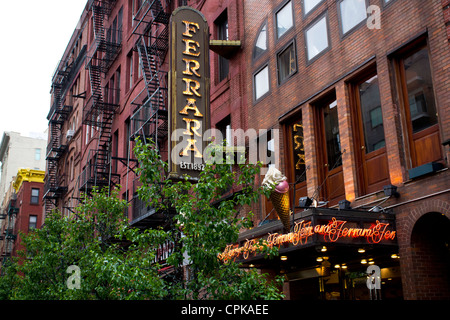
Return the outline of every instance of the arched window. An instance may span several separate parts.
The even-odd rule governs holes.
[[[267,21],[265,21],[260,28],[258,34],[255,44],[253,52],[253,59],[255,59],[264,53],[267,49],[268,45],[267,46],[268,41],[267,36]]]

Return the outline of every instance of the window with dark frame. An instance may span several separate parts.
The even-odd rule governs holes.
[[[216,124],[216,129],[219,130],[222,136],[222,141],[223,145],[227,147],[229,146],[233,146],[235,141],[231,141],[232,139],[231,124],[231,116],[229,115],[223,119]],[[233,163],[237,163],[238,160],[233,152],[232,152],[227,151],[223,153],[223,161],[226,163],[230,162],[228,161],[233,161]],[[232,168],[230,165],[230,170],[232,170]]]
[[[292,1],[288,1],[275,15],[276,21],[276,33],[278,39],[294,26],[293,13]]]
[[[133,51],[132,51],[128,54],[127,59],[127,63],[129,72],[128,83],[128,89],[131,89],[133,85],[134,73],[134,68],[133,63],[134,65],[133,56]]]
[[[267,38],[268,40],[267,33],[267,22],[264,22],[260,29],[258,33],[253,52],[253,59],[255,59],[264,53],[267,49]]]
[[[306,15],[318,6],[323,0],[304,0],[302,1],[303,5],[303,9],[304,15]]]
[[[218,40],[227,40],[229,39],[228,34],[228,22],[227,11],[224,11],[220,16],[215,22],[216,27],[217,31],[217,36]],[[218,58],[218,81],[220,82],[225,79],[226,79],[229,73],[229,60],[219,55]]]
[[[116,87],[115,98],[113,103],[115,104],[119,104],[120,100],[120,87],[121,75],[121,71],[120,66],[119,66],[115,73]]]
[[[30,203],[33,204],[39,204],[39,196],[40,190],[36,188],[32,188],[31,191],[31,196]]]
[[[366,0],[340,0],[338,5],[341,31],[342,35],[344,35],[355,28],[361,23],[366,20],[367,16],[367,5]]]
[[[29,231],[33,229],[36,229],[37,227],[37,216],[35,215],[30,215],[29,218],[29,222],[28,229]]]
[[[254,74],[254,96],[255,100],[258,100],[268,93],[270,88],[269,83],[269,70],[268,65],[266,65]]]
[[[314,22],[307,28],[305,32],[305,36],[307,56],[308,61],[311,61],[323,52],[329,47],[328,26],[327,19],[327,15],[325,14]]]
[[[296,55],[295,42],[292,42],[288,47],[281,51],[277,56],[278,76],[278,80],[279,84],[283,83],[286,80],[291,76],[297,71],[297,59]]]
[[[226,140],[226,145],[228,146],[233,144],[234,142],[231,141],[231,119],[230,115],[228,115],[222,120],[216,124],[216,129],[219,130],[222,135],[222,141]]]

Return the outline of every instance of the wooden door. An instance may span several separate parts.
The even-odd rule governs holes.
[[[424,44],[404,53],[398,60],[398,84],[403,102],[407,136],[409,144],[409,152],[412,168],[417,167],[430,162],[443,160],[439,134],[437,107],[436,107],[428,47]]]
[[[385,143],[382,108],[380,99],[378,78],[376,74],[375,67],[373,67],[352,83],[350,92],[352,100],[352,113],[354,117],[353,125],[357,168],[358,184],[358,196],[382,190],[383,186],[389,184],[389,171]]]
[[[318,200],[324,201],[328,202],[328,206],[336,205],[341,200],[345,199],[345,191],[342,167],[342,153],[340,143],[339,125],[337,107],[337,103],[335,93],[316,104],[317,115],[316,120],[318,131],[316,135],[319,143],[317,152],[319,161],[318,164],[320,170],[319,185],[317,192],[320,196]]]
[[[288,165],[287,175],[291,188],[290,192],[291,202],[294,207],[298,206],[300,198],[307,196],[307,187],[306,183],[307,171],[305,163],[304,141],[303,134],[303,126],[301,114],[294,118],[296,119],[285,127],[285,132],[286,142],[285,144],[287,149],[286,156],[287,157],[286,162]]]

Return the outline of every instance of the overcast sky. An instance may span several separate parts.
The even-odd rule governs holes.
[[[57,65],[63,54],[86,4],[88,0],[24,0],[20,1],[6,0],[0,0],[0,111],[0,133],[1,137],[4,131],[15,131],[28,136],[34,133],[42,133],[48,128],[48,121],[46,117],[50,108],[50,99],[51,79]]]

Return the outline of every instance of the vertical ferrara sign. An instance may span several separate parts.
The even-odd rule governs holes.
[[[205,166],[203,155],[206,145],[203,134],[210,128],[209,105],[209,30],[206,19],[200,12],[190,7],[181,7],[173,12],[171,19],[170,42],[171,48],[170,71],[170,86],[169,91],[170,103],[169,132],[170,136],[169,143],[169,154],[170,178],[178,178],[187,175],[195,179]]]

